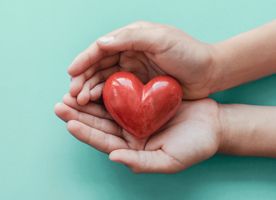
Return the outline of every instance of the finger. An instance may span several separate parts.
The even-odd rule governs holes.
[[[91,146],[100,151],[108,154],[112,151],[119,149],[128,149],[128,146],[126,142],[122,139],[113,135],[109,134],[107,134],[97,129],[92,128],[78,121],[72,120],[70,120],[67,124],[67,128],[70,133],[79,140]]]
[[[96,63],[102,59],[108,56],[117,54],[118,52],[119,51],[109,52],[105,51],[99,48],[95,40],[86,50],[85,50],[76,57],[68,68],[68,72],[71,76],[75,76],[81,73],[87,69],[87,68]],[[116,34],[125,28],[126,27],[123,27],[104,35],[107,36]],[[132,24],[126,26],[127,27],[134,27]]]
[[[114,55],[118,53],[118,51],[108,52],[99,48],[96,41],[95,41],[85,50],[76,57],[71,64],[68,69],[68,73],[72,76],[75,76],[81,73],[87,69],[87,68],[96,63],[102,59],[107,56]],[[140,28],[161,27],[166,26],[168,25],[153,23],[151,22],[139,21],[130,24],[124,27],[120,28],[105,35],[106,36],[110,36],[115,35],[123,30],[127,28],[131,28],[135,29]]]
[[[84,74],[80,74],[80,75],[73,77],[71,77],[71,81],[69,89],[69,93],[74,97],[76,97],[78,95],[82,88],[84,83],[86,80]]]
[[[54,108],[54,111],[57,116],[65,122],[67,122],[71,119],[77,118],[75,117],[78,113],[78,111],[74,110],[70,110],[66,107],[69,107],[67,106],[63,103],[57,103]]]
[[[117,54],[104,58],[98,62],[91,66],[82,73],[72,78],[70,86],[69,91],[72,96],[77,96],[80,92],[81,91],[86,80],[90,78],[94,75],[96,71],[103,69],[105,69],[111,67],[115,65],[119,62],[119,54]]]
[[[87,69],[87,68],[96,63],[102,59],[106,57],[118,54],[118,51],[107,51],[100,49],[96,43],[94,42],[84,51],[81,53],[76,57],[68,68],[68,71],[69,75],[74,76],[75,76],[81,73]]]
[[[167,40],[169,32],[168,28],[166,29],[162,27],[156,28],[145,28],[137,29],[127,28],[123,30],[117,34],[113,36],[99,38],[97,41],[98,46],[102,49],[108,51],[124,51],[128,50],[141,51],[152,53],[160,53],[164,52],[168,49],[173,45]]]
[[[70,94],[65,94],[63,98],[63,102],[70,107],[82,112],[101,118],[103,118],[113,120],[113,119],[110,114],[106,111],[104,107],[98,104],[91,102],[83,106],[81,106],[77,103],[77,99],[76,98],[71,96]]]
[[[95,101],[99,99],[100,99],[100,98],[102,95],[102,93],[105,82],[103,83],[101,83],[97,85],[93,88],[90,90],[90,99],[91,101]]]
[[[119,149],[121,150],[116,150],[111,152],[109,156],[110,160],[117,162],[122,163],[129,167],[134,173],[174,173],[180,171],[182,169],[180,165],[177,161],[166,154],[160,149],[155,151],[138,151],[123,149]]]
[[[122,137],[122,129],[115,122],[105,119],[100,118],[81,112],[78,111],[62,103],[58,103],[55,107],[55,111],[56,115],[64,121],[67,122],[71,120],[76,120],[85,124],[91,127],[106,133],[114,135],[120,137]]]
[[[90,90],[96,86],[98,84],[102,82],[106,81],[107,78],[116,72],[120,71],[120,70],[119,66],[116,66],[103,70],[98,71],[95,75],[85,82],[85,83],[82,89],[77,98],[77,100],[80,105],[84,105],[88,103],[90,99]]]

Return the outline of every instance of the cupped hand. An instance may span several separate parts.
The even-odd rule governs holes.
[[[99,39],[77,56],[69,67],[68,72],[72,77],[72,81],[70,87],[70,94],[77,97],[77,100],[80,105],[85,105],[90,100],[94,101],[100,98],[102,88],[106,79],[115,72],[122,71],[128,71],[135,75],[145,84],[153,78],[159,75],[168,75],[174,77],[181,85],[183,92],[183,99],[199,99],[207,97],[212,91],[216,73],[213,56],[213,45],[204,43],[197,40],[181,30],[172,26],[141,21],[142,22],[136,22],[114,31]]]
[[[130,168],[134,173],[176,173],[200,162],[210,157],[216,153],[219,147],[222,130],[219,117],[219,107],[217,103],[210,99],[204,99],[196,101],[183,101],[179,109],[172,119],[167,122],[158,132],[148,138],[141,140],[137,139],[123,129],[115,122],[107,111],[101,105],[90,102],[86,105],[80,106],[77,102],[76,98],[68,94],[63,99],[64,103],[58,103],[55,107],[55,114],[67,123],[67,128],[71,134],[81,141],[109,155],[110,160],[124,164]]]

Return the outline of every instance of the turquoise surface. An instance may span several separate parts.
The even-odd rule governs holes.
[[[32,199],[53,200],[93,199],[97,200],[152,199],[224,200],[263,199],[276,199],[276,160],[267,158],[253,158],[216,155],[210,159],[179,173],[171,175],[155,174],[134,174],[125,166],[109,161],[108,156],[78,141],[68,133],[64,122],[55,116],[53,108],[56,103],[62,100],[63,95],[68,92],[70,78],[67,72],[67,68],[73,59],[97,38],[113,30],[138,20],[144,20],[173,25],[185,31],[201,41],[212,43],[220,41],[259,26],[276,18],[276,0],[260,1],[256,0],[208,1],[203,0],[199,1],[174,0],[166,1],[155,0],[125,1],[95,1],[91,0],[59,1],[14,1],[0,0],[0,92],[0,200],[28,200]],[[240,103],[276,106],[276,76],[275,75],[210,96],[221,103]]]

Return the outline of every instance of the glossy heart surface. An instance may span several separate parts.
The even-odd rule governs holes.
[[[145,85],[135,76],[131,73],[127,72],[117,72],[108,78],[104,86],[103,93],[103,100],[107,110],[118,124],[127,131],[136,137],[140,139],[148,137],[156,131],[172,117],[180,106],[182,99],[182,90],[178,82],[174,79],[168,76],[157,76]]]

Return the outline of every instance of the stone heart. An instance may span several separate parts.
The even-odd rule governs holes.
[[[118,124],[137,138],[141,139],[149,136],[159,129],[163,125],[173,116],[181,104],[182,98],[182,90],[178,82],[169,76],[157,76],[145,85],[135,76],[128,72],[117,72],[108,78],[104,86],[103,93],[103,100],[107,110]]]

